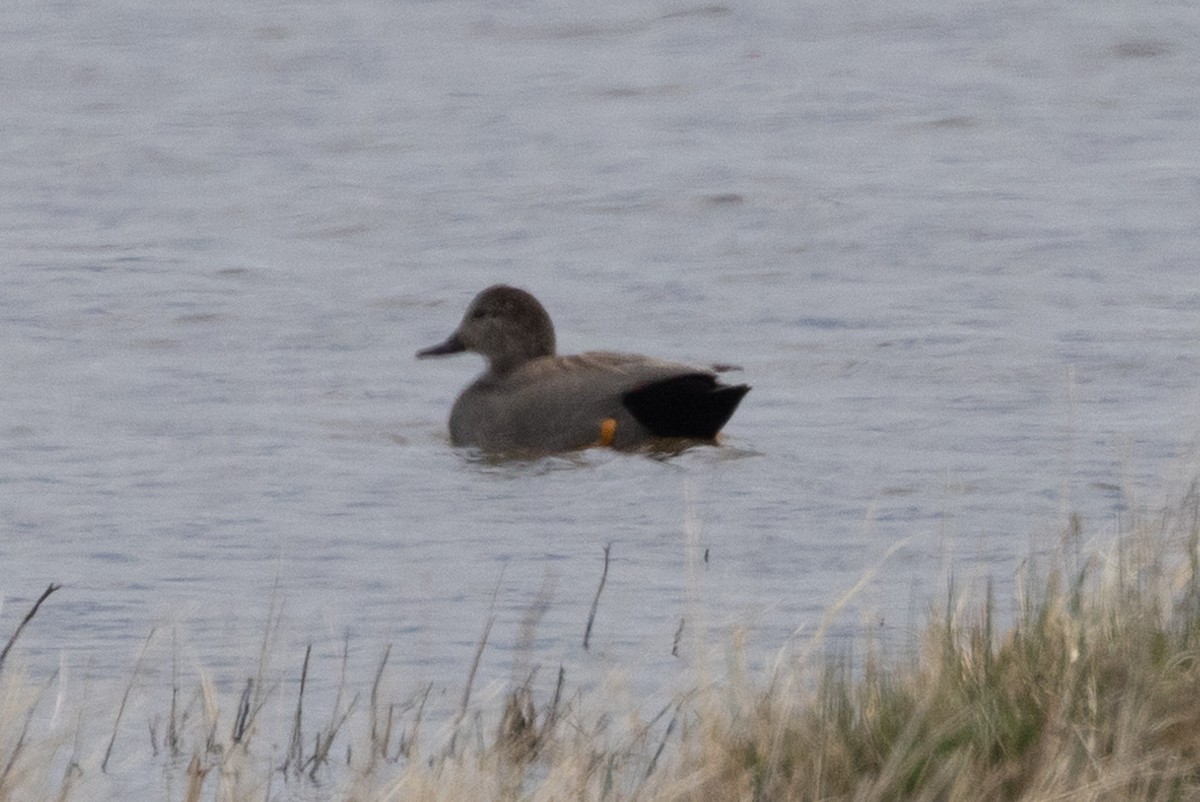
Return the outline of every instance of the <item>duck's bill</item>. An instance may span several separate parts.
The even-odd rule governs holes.
[[[423,358],[434,357],[458,353],[465,351],[466,347],[456,334],[454,334],[441,344],[427,348],[417,352],[417,358]]]

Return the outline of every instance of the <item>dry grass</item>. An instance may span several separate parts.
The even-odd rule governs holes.
[[[344,681],[316,721],[307,706],[310,654],[295,669],[298,694],[267,681],[269,649],[263,648],[258,675],[225,700],[204,673],[191,689],[176,677],[148,727],[153,754],[133,769],[154,777],[142,786],[173,800],[335,799],[360,800],[747,800],[1200,800],[1200,505],[1195,488],[1154,523],[1132,524],[1104,551],[1073,559],[1081,533],[1076,519],[1064,537],[1063,557],[1025,577],[1014,620],[999,623],[990,590],[977,600],[953,592],[929,616],[910,659],[889,658],[876,650],[855,660],[782,658],[761,676],[735,670],[719,683],[704,683],[648,716],[600,690],[572,691],[561,669],[552,687],[538,692],[532,675],[498,698],[472,698],[472,666],[450,732],[428,723],[429,686],[399,698],[389,692],[389,649],[382,650],[370,687],[352,689]],[[0,673],[0,799],[89,799],[112,795],[110,759],[122,753],[124,699],[107,715],[117,723],[92,745],[81,734],[86,728],[51,701],[57,677],[35,684],[5,665]],[[269,720],[283,721],[287,737],[269,735]]]

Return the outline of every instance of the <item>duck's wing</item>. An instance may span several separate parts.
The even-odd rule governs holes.
[[[712,371],[681,363],[670,362],[637,355],[606,352],[590,352],[574,356],[543,358],[526,364],[505,382],[507,388],[499,390],[511,400],[507,428],[521,432],[522,439],[555,443],[557,448],[581,447],[597,442],[628,446],[650,437],[678,437],[712,439],[733,413],[749,386],[731,386],[720,383]],[[605,425],[616,427],[605,432]]]

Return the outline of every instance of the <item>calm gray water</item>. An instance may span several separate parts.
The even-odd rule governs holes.
[[[947,573],[1006,586],[1029,553],[1056,549],[1069,511],[1099,540],[1190,472],[1200,419],[1200,13],[1192,2],[909,2],[878,9],[835,3],[545,2],[53,2],[13,0],[0,20],[0,271],[0,559],[5,633],[48,582],[64,583],[20,640],[34,673],[65,666],[94,682],[123,682],[150,630],[154,665],[172,650],[233,687],[252,671],[273,604],[281,609],[276,667],[294,677],[307,641],[323,661],[314,683],[333,685],[342,639],[350,633],[352,674],[367,678],[387,642],[398,686],[461,688],[488,615],[496,616],[478,682],[500,682],[537,664],[581,680],[621,669],[642,689],[668,686],[703,650],[685,633],[706,631],[715,650],[741,625],[766,655],[813,632],[826,609],[897,543],[904,542],[838,621],[837,633],[904,632],[938,594]],[[417,363],[411,355],[449,333],[474,292],[500,280],[535,291],[556,319],[562,351],[603,348],[740,364],[753,387],[721,446],[660,459],[602,451],[517,463],[482,460],[448,446],[444,423],[454,396],[482,366],[476,357]],[[588,653],[579,644],[608,543],[613,557]],[[670,650],[684,618],[685,648]]]

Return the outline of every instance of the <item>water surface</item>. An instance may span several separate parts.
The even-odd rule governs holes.
[[[64,583],[20,640],[31,668],[122,683],[152,629],[150,665],[164,671],[172,648],[231,687],[253,672],[268,620],[279,610],[277,667],[294,679],[305,642],[324,660],[313,682],[330,688],[347,633],[354,676],[369,677],[385,643],[400,686],[461,687],[489,615],[495,617],[479,682],[504,682],[538,665],[549,682],[560,662],[582,683],[619,668],[647,692],[668,688],[739,626],[765,655],[809,637],[831,604],[900,543],[875,579],[836,620],[836,638],[904,634],[952,573],[965,583],[993,576],[1002,599],[1028,554],[1056,550],[1070,512],[1099,540],[1187,474],[1199,422],[1200,22],[1189,3],[921,2],[858,11],[840,3],[618,3],[584,10],[554,3],[297,2],[275,5],[122,2],[114,4],[12,2],[0,24],[1,262],[0,559],[8,628],[48,582]],[[601,451],[531,461],[495,462],[449,447],[444,424],[454,396],[482,366],[476,357],[416,363],[412,353],[445,337],[477,290],[500,280],[533,290],[554,316],[563,352],[602,348],[738,364],[752,387],[721,445],[659,459]],[[581,637],[609,543],[612,560],[587,653]]]

